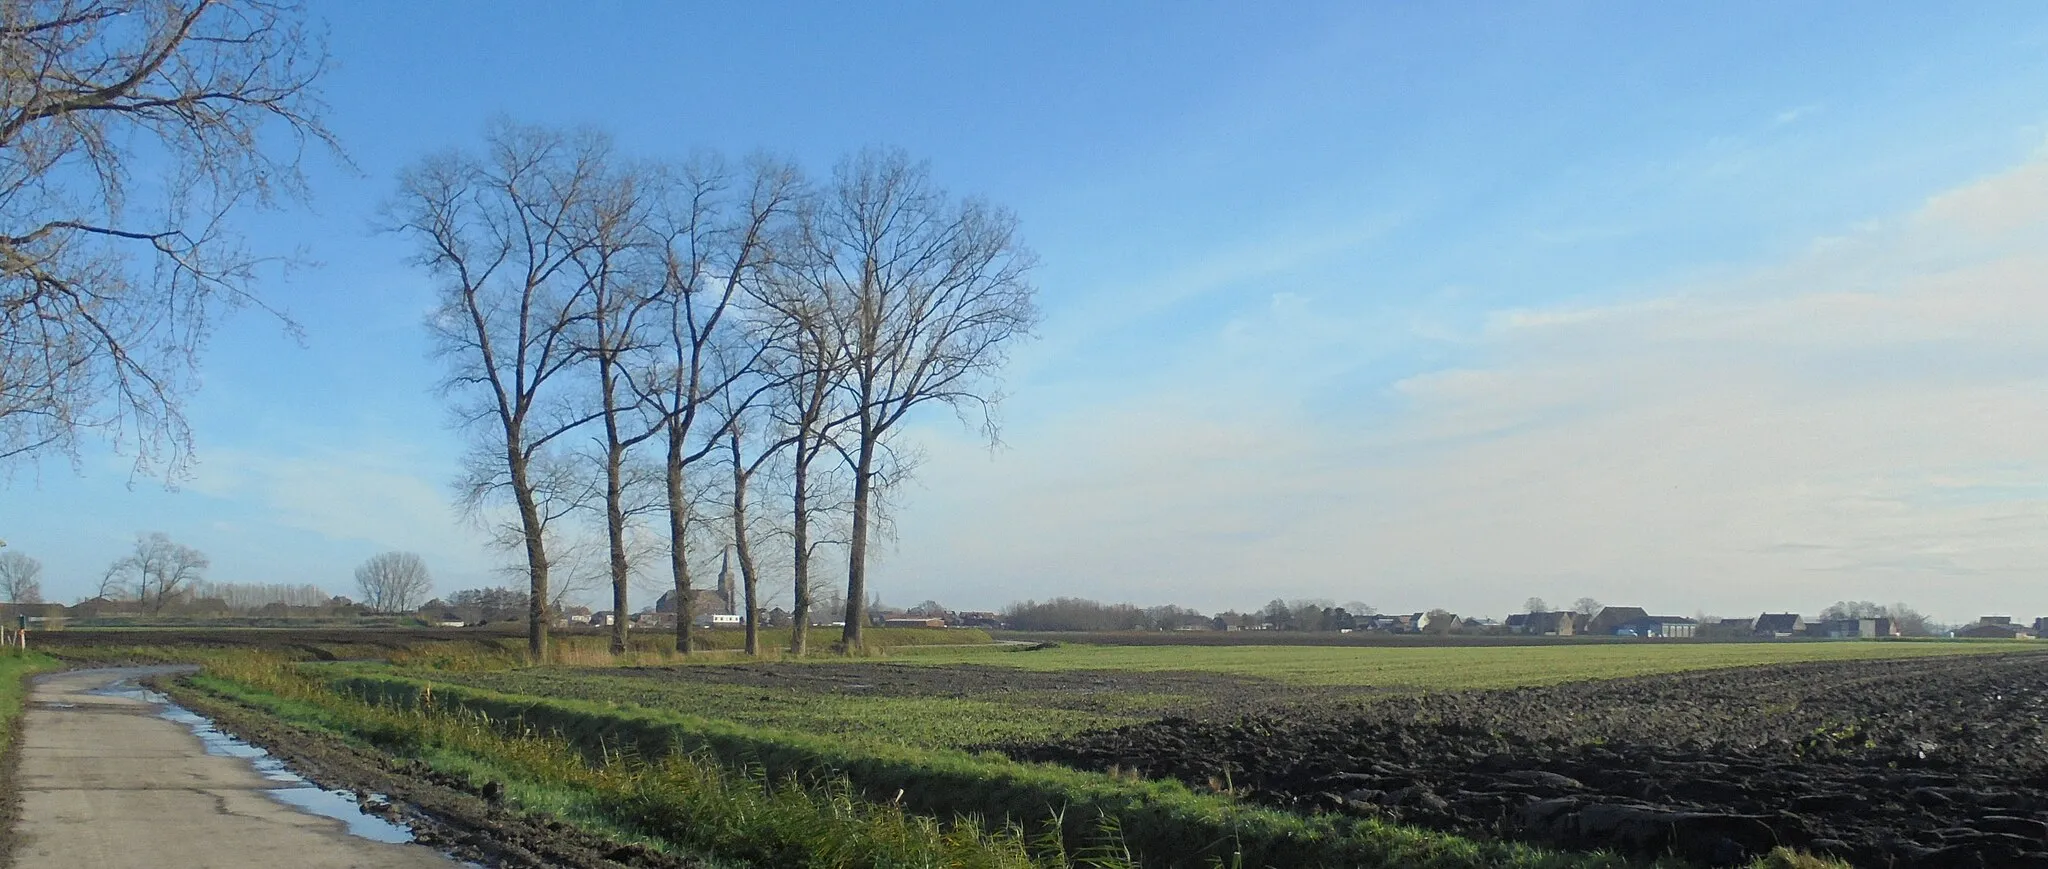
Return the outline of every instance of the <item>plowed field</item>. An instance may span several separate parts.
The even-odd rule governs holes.
[[[2048,651],[2009,654],[1779,665],[1498,690],[1432,693],[1357,702],[1307,702],[1245,714],[1216,710],[1005,749],[1014,756],[1102,770],[1117,768],[1235,791],[1257,801],[1305,810],[1350,812],[1582,849],[1605,847],[1646,855],[1675,851],[1708,863],[1733,863],[1778,843],[1843,857],[1860,866],[2048,866],[2048,744],[2042,718],[2048,710]]]

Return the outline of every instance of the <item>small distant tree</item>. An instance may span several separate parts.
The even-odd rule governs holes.
[[[371,557],[356,569],[355,578],[365,606],[376,612],[395,612],[411,610],[426,597],[431,588],[431,576],[422,558],[416,554],[408,552],[386,552]]]
[[[1884,616],[1890,618],[1895,629],[1903,636],[1929,636],[1934,633],[1928,617],[1906,604],[1901,602],[1896,603],[1885,609]]]
[[[1439,608],[1430,610],[1425,616],[1424,623],[1420,628],[1427,633],[1441,635],[1449,634],[1457,627],[1458,619],[1456,615],[1448,610]]]
[[[1531,613],[1545,613],[1551,611],[1549,605],[1543,598],[1532,596],[1526,600],[1523,606],[1524,612]]]
[[[452,593],[446,602],[456,610],[474,613],[481,621],[501,621],[515,619],[529,611],[528,592],[498,587],[466,589]]]
[[[910,615],[921,617],[943,617],[947,611],[945,607],[936,601],[928,599],[907,610]]]
[[[12,603],[27,604],[41,603],[40,575],[43,567],[39,561],[20,552],[0,552],[0,598]]]
[[[1839,601],[1821,611],[1819,618],[1823,621],[1834,621],[1841,620],[1885,617],[1887,608],[1870,601]]]
[[[1597,613],[1602,607],[1601,602],[1591,597],[1581,597],[1574,602],[1572,610],[1574,613],[1591,616]]]
[[[174,542],[162,531],[144,535],[138,534],[131,554],[111,564],[102,583],[103,596],[110,586],[125,584],[134,589],[135,598],[151,611],[158,612],[186,585],[202,579],[211,562],[201,551]]]
[[[1355,617],[1361,617],[1379,615],[1379,609],[1362,601],[1352,601],[1344,604],[1342,608]]]

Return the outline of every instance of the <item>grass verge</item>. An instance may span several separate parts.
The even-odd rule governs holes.
[[[19,795],[13,787],[18,778],[15,774],[18,758],[16,747],[22,712],[28,693],[28,679],[36,673],[57,668],[60,664],[56,659],[37,653],[0,650],[0,866],[10,866],[14,823],[18,813]]]
[[[704,857],[713,863],[815,867],[967,867],[971,869],[1120,869],[1129,865],[1108,852],[1075,856],[1027,839],[1018,828],[987,828],[969,821],[943,824],[897,805],[860,800],[843,781],[815,783],[770,778],[763,769],[731,771],[706,758],[686,754],[644,759],[622,750],[595,764],[567,742],[529,732],[509,731],[474,710],[428,702],[409,707],[369,703],[331,690],[322,680],[303,677],[277,662],[216,662],[209,673],[189,681],[196,688],[298,725],[354,737],[468,780],[498,782],[508,802],[642,844]]]

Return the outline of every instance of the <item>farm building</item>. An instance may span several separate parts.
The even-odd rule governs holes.
[[[1805,632],[1805,621],[1802,615],[1792,613],[1778,614],[1765,613],[1755,619],[1754,634],[1758,636],[1784,638],[1797,636]]]
[[[1614,629],[1612,633],[1618,636],[1630,636],[1650,638],[1693,638],[1696,634],[1698,623],[1690,618],[1671,616],[1647,616],[1626,622]]]
[[[1631,622],[1649,618],[1648,612],[1639,607],[1621,607],[1610,606],[1602,608],[1590,621],[1585,629],[1585,633],[1597,635],[1614,635],[1619,628]]]
[[[903,617],[901,618],[886,618],[883,623],[883,627],[900,628],[945,628],[946,624],[944,618],[927,618]]]
[[[1508,617],[1504,623],[1508,632],[1514,634],[1561,636],[1570,636],[1574,634],[1573,612],[1538,612],[1516,614]]]
[[[1830,638],[1877,638],[1898,636],[1898,631],[1889,618],[1860,618],[1833,620],[1808,624],[1808,632],[1810,636]]]
[[[2032,639],[2037,635],[2028,628],[2013,624],[2010,616],[1985,616],[1980,619],[1978,623],[1955,632],[1955,636],[1963,638],[1988,639]]]

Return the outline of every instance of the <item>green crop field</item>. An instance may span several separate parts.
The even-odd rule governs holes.
[[[781,728],[863,742],[881,742],[930,747],[971,747],[1005,742],[1047,739],[1087,729],[1133,723],[1157,716],[1148,714],[1193,702],[1195,698],[1176,695],[1120,696],[1130,715],[1051,707],[1039,693],[971,696],[914,696],[850,693],[816,693],[797,690],[674,679],[657,670],[634,676],[590,672],[580,668],[549,668],[437,675],[441,681],[506,693],[633,705],[651,709],[676,711],[758,727]],[[428,673],[406,671],[417,677]]]
[[[826,657],[805,662],[748,663],[700,659],[681,666],[617,668],[568,667],[473,668],[459,673],[413,666],[397,670],[411,676],[512,694],[571,699],[679,712],[756,727],[787,729],[856,741],[926,747],[967,748],[1050,739],[1093,729],[1136,723],[1175,713],[1255,711],[1283,706],[1367,703],[1416,691],[1503,688],[1751,665],[2011,651],[2016,644],[1964,642],[1568,645],[1529,647],[1153,647],[1070,645],[1026,651],[1018,647],[897,649],[884,659],[854,662]],[[342,665],[365,673],[383,668]]]
[[[2038,647],[2030,642],[1974,641],[1570,644],[1480,647],[1388,646],[1358,647],[1302,646],[1124,646],[1069,644],[1027,651],[1007,647],[900,650],[892,660],[936,666],[978,664],[1041,671],[1205,672],[1276,680],[1302,686],[1344,686],[1433,690],[1519,687],[1740,666],[2002,652]]]

